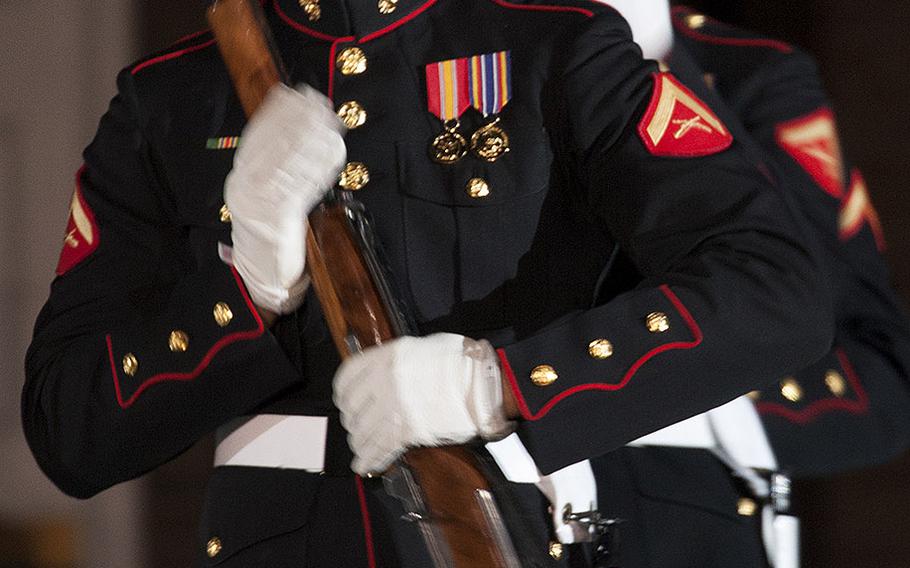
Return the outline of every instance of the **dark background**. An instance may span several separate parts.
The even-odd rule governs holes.
[[[910,179],[910,163],[907,159],[907,140],[910,134],[910,82],[905,69],[910,51],[910,2],[892,0],[860,3],[850,0],[706,0],[686,3],[720,20],[769,35],[803,47],[817,57],[839,124],[845,148],[864,173],[885,229],[889,245],[886,254],[892,268],[894,284],[905,299],[910,298],[910,228],[904,221],[910,209],[910,201],[904,193],[905,180]],[[804,568],[905,568],[910,565],[910,541],[906,516],[910,508],[910,454],[897,462],[885,466],[823,480],[804,481],[797,486],[804,532]],[[211,442],[205,441],[178,460],[151,474],[147,526],[154,538],[149,566],[188,566],[192,564],[196,521],[210,462]],[[205,27],[200,3],[175,0],[142,3],[143,51],[158,50],[188,33]]]

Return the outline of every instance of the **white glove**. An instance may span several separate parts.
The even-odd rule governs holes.
[[[341,423],[349,433],[349,441],[355,457],[351,468],[360,475],[384,471],[409,447],[461,444],[477,436],[487,439],[501,438],[511,432],[513,425],[506,419],[503,403],[501,375],[498,358],[489,342],[452,334],[440,333],[421,338],[403,337],[354,355],[344,362],[336,374],[334,382],[334,400],[341,412]]]
[[[235,156],[233,168],[225,182],[225,202],[232,215],[233,262],[256,304],[279,314],[292,312],[301,304],[308,282],[304,276],[307,215],[334,183],[346,157],[346,150],[342,136],[345,128],[332,109],[327,98],[314,89],[304,86],[299,91],[279,84],[270,90],[263,103],[243,130],[241,144]]]

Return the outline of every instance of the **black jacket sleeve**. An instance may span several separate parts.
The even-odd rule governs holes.
[[[584,458],[605,453],[643,435],[713,407],[769,383],[788,369],[801,367],[819,358],[829,348],[832,328],[830,306],[816,260],[804,243],[795,222],[765,178],[746,160],[737,142],[725,151],[697,157],[657,157],[648,149],[637,129],[660,76],[655,65],[643,62],[624,22],[615,17],[597,17],[567,46],[565,64],[553,102],[566,116],[561,157],[573,166],[578,186],[598,220],[635,264],[643,279],[636,288],[590,310],[574,314],[531,337],[499,351],[523,417],[518,433],[545,474]],[[610,357],[596,347],[598,341],[608,341],[613,347]]]
[[[118,77],[119,90],[85,154],[85,165],[78,175],[77,188],[96,227],[95,251],[53,281],[51,294],[38,319],[27,359],[22,411],[26,437],[42,469],[65,493],[84,498],[116,483],[138,475],[175,456],[228,418],[242,414],[298,381],[299,373],[261,321],[238,275],[215,254],[191,255],[187,232],[173,217],[167,188],[156,171],[154,155],[145,137],[142,107],[129,69]]]

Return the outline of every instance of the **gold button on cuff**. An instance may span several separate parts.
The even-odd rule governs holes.
[[[828,370],[825,375],[825,383],[831,393],[839,398],[845,395],[847,386],[844,378],[837,370]]]
[[[558,379],[558,375],[553,367],[549,365],[541,365],[534,368],[531,373],[530,376],[532,383],[537,386],[542,387],[550,385]]]
[[[230,223],[232,220],[232,216],[228,207],[225,203],[219,210],[219,220],[223,223]]]
[[[685,19],[686,25],[691,29],[700,29],[705,25],[707,21],[707,17],[702,14],[690,14]]]
[[[753,390],[747,394],[748,398],[753,401],[757,401],[761,399],[761,392],[757,390]]]
[[[170,333],[168,343],[170,351],[175,352],[184,352],[188,350],[189,338],[186,332],[179,330],[175,330]]]
[[[477,199],[487,197],[490,193],[489,185],[483,178],[471,178],[466,185],[466,193],[471,197]]]
[[[232,320],[234,316],[231,309],[227,303],[222,302],[218,302],[213,309],[214,318],[217,324],[221,327],[226,327]]]
[[[739,499],[737,503],[737,514],[744,516],[754,516],[758,509],[757,503],[752,499],[743,497]]]
[[[646,325],[649,332],[654,333],[662,333],[670,330],[669,319],[665,313],[661,312],[652,312],[646,316]]]
[[[803,390],[799,383],[793,377],[789,377],[780,382],[780,391],[783,397],[789,401],[795,403],[800,401],[803,396]]]
[[[340,72],[345,76],[358,75],[366,71],[367,67],[367,59],[363,50],[357,47],[349,47],[342,50],[336,58],[336,65]]]
[[[549,554],[553,559],[558,560],[562,559],[563,553],[563,545],[559,542],[554,541],[549,543]]]
[[[348,162],[340,174],[338,183],[343,189],[355,191],[361,189],[370,182],[370,178],[369,171],[365,164],[358,162]]]
[[[139,363],[135,355],[131,353],[127,353],[122,360],[122,366],[124,373],[128,376],[134,376],[137,372]]]
[[[602,339],[597,339],[589,343],[588,348],[588,352],[590,356],[596,359],[606,359],[612,356],[614,351],[612,343],[610,341],[600,338]]]
[[[397,7],[398,0],[379,0],[378,5],[378,9],[381,14],[389,14],[395,11]]]
[[[206,552],[209,558],[214,558],[221,552],[222,548],[222,544],[221,540],[217,537],[213,537],[209,539],[206,545]]]
[[[347,128],[353,130],[365,124],[367,117],[367,113],[361,104],[356,101],[348,101],[340,105],[337,110],[337,114]]]
[[[318,21],[321,17],[321,8],[318,0],[298,0],[300,6],[302,7],[310,22]]]

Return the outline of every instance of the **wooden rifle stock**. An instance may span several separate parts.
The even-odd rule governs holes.
[[[390,303],[370,251],[365,249],[352,216],[361,207],[348,196],[339,195],[336,199],[321,204],[310,214],[307,238],[307,266],[335,345],[343,358],[361,349],[387,341],[404,332],[395,309]],[[518,565],[517,557],[499,517],[490,513],[492,498],[489,484],[474,453],[465,447],[411,449],[402,459],[418,485],[429,519],[415,513],[415,521],[432,524],[432,531],[422,530],[437,568],[511,568]],[[248,117],[258,108],[269,89],[286,78],[257,0],[214,0],[208,11],[208,17],[240,100]],[[444,543],[432,542],[437,535],[442,535]]]

